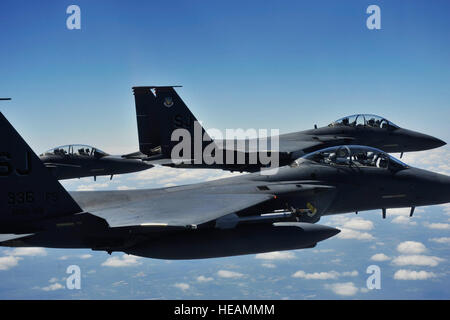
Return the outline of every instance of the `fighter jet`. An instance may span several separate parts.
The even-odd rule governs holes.
[[[129,155],[110,155],[94,147],[86,145],[75,145],[58,146],[39,155],[40,159],[58,180],[70,179],[93,176],[95,181],[97,176],[102,176],[107,175],[112,179],[114,175],[142,171],[153,167],[154,166],[139,159],[133,159],[134,153]]]
[[[387,208],[423,206],[450,202],[450,177],[411,167],[378,149],[362,146],[337,146],[307,154],[286,166],[274,169],[273,174],[250,173],[226,179],[169,188],[122,191],[67,192],[53,176],[1,113],[0,116],[0,194],[3,199],[0,203],[0,245],[14,247],[33,246],[59,248],[88,248],[110,252],[119,251],[139,256],[166,259],[196,259],[239,255],[314,247],[317,243],[338,234],[339,230],[331,227],[315,224],[321,216],[381,208],[384,216]]]
[[[359,114],[345,117],[331,123],[327,126],[303,131],[284,134],[278,136],[279,146],[272,149],[272,144],[261,143],[267,146],[264,150],[260,148],[261,144],[256,139],[236,140],[232,141],[212,140],[177,93],[172,86],[166,87],[148,86],[146,87],[133,87],[135,99],[140,151],[147,156],[147,161],[173,167],[194,168],[217,168],[226,170],[256,172],[266,165],[260,161],[259,155],[261,151],[278,152],[279,166],[287,165],[302,155],[327,147],[346,144],[366,145],[378,148],[389,153],[399,153],[426,150],[439,147],[446,144],[441,140],[428,135],[403,128],[380,116],[368,114]],[[192,146],[190,155],[183,155],[183,161],[174,162],[172,152],[178,141],[172,141],[172,132],[181,128],[188,130],[193,140],[199,137],[200,148],[197,153]],[[204,161],[203,152],[211,143],[215,144],[216,152],[234,152],[231,158],[236,159],[246,159],[240,163],[236,160],[232,163],[208,163]],[[255,152],[256,161],[252,163],[250,160]],[[200,126],[196,133],[196,126]]]
[[[40,159],[56,178],[60,180],[87,177],[93,176],[95,181],[97,176],[107,175],[112,179],[114,175],[141,171],[154,167],[152,164],[141,161],[135,157],[136,153],[125,155],[114,156],[106,153],[97,148],[85,145],[66,145],[52,149],[40,154]],[[11,98],[0,98],[0,100],[11,100]]]

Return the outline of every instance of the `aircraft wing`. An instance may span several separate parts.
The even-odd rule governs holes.
[[[104,219],[110,227],[152,226],[159,227],[165,226],[170,227],[186,227],[198,225],[215,220],[223,216],[241,211],[263,203],[267,201],[274,201],[278,195],[290,194],[294,191],[298,194],[303,193],[306,197],[317,200],[319,196],[331,193],[321,191],[333,191],[335,187],[323,185],[311,184],[310,181],[298,182],[268,183],[263,192],[256,191],[261,182],[250,182],[239,185],[225,185],[217,186],[210,182],[200,186],[185,186],[146,190],[74,192],[70,194],[84,211]],[[329,204],[329,198],[314,202],[315,206],[324,206]],[[318,208],[320,213],[324,210]]]
[[[200,190],[191,190],[171,191],[171,188],[153,191],[148,190],[145,196],[138,199],[133,199],[133,195],[129,196],[124,196],[123,201],[118,201],[115,205],[105,208],[98,206],[86,211],[107,221],[108,225],[112,227],[149,226],[162,226],[183,227],[202,224],[216,219],[228,214],[239,211],[274,198],[272,194],[254,194],[224,193],[207,193]],[[84,199],[80,201],[80,194],[74,193],[73,195],[76,201],[83,207],[82,201],[90,200]],[[107,192],[102,192],[106,198],[114,198],[114,196]],[[101,198],[101,194],[97,194],[97,199]],[[88,196],[87,192],[81,196]]]
[[[34,234],[0,234],[0,243],[3,242],[11,240],[14,240],[29,236]]]

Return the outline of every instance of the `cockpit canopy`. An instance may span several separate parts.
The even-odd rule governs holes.
[[[71,155],[87,157],[101,157],[109,155],[97,148],[91,146],[85,145],[73,144],[75,145],[68,145],[57,147],[53,149],[47,151],[40,156],[49,156],[53,155],[60,156],[67,156]]]
[[[399,160],[380,150],[372,147],[353,145],[346,145],[342,146],[336,146],[323,149],[306,155],[295,161],[298,165],[300,159],[306,159],[320,164],[338,166],[376,167],[377,168],[387,168],[396,170],[400,170],[408,168],[408,166]]]
[[[344,117],[335,121],[329,125],[330,127],[341,126],[365,127],[379,128],[386,129],[395,129],[400,127],[391,122],[386,119],[376,115],[368,114],[357,114],[345,117]]]

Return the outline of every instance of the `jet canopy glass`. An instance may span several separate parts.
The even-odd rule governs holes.
[[[109,155],[97,148],[87,145],[73,144],[75,145],[68,145],[57,147],[53,149],[47,151],[40,156],[49,156],[53,155],[60,156],[67,156],[72,155],[88,157],[101,157]]]
[[[399,160],[380,150],[372,147],[353,145],[345,145],[343,146],[338,146],[326,148],[306,155],[301,158],[321,164],[337,166],[354,166],[363,167],[386,168],[399,170],[408,168],[408,166]]]
[[[345,117],[344,117],[335,121],[328,126],[332,127],[339,126],[363,127],[367,127],[387,129],[394,129],[399,127],[390,121],[386,119],[376,115],[368,114],[357,114]]]

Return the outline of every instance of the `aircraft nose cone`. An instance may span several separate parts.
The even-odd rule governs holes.
[[[147,163],[143,161],[141,161],[137,166],[142,170],[146,170],[154,167],[154,165]]]
[[[421,137],[422,143],[425,149],[432,149],[440,147],[445,145],[447,143],[435,137],[427,135],[422,135]]]
[[[446,197],[446,202],[450,202],[450,177],[448,176],[444,176],[446,177],[442,179],[445,181],[443,181],[444,189],[443,187]]]
[[[436,191],[435,192],[439,198],[441,204],[442,203],[449,203],[450,201],[450,176],[440,175],[435,179],[435,185],[436,185],[435,189]]]
[[[432,149],[440,147],[447,143],[433,136],[418,132],[406,129],[398,129],[396,132],[399,144],[403,146],[404,151],[420,151]]]
[[[430,142],[435,145],[434,148],[436,148],[446,145],[446,141],[445,143],[444,141],[437,138],[432,137],[434,138],[432,140],[434,141]]]
[[[409,187],[413,195],[413,198],[419,201],[419,205],[427,205],[442,204],[450,202],[450,176],[415,168],[405,170],[405,174],[410,175],[409,183]],[[411,175],[407,174],[410,170]]]

